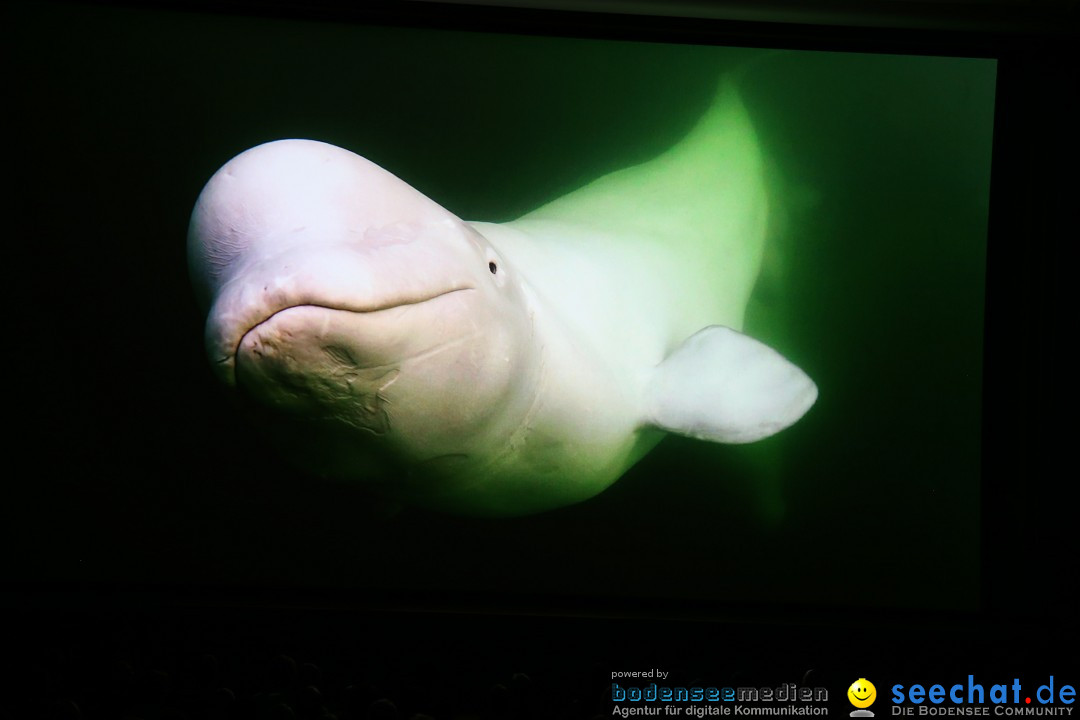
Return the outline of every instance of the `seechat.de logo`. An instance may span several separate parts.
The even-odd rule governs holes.
[[[1038,686],[1034,692],[1024,687],[1017,677],[1009,683],[986,685],[976,681],[975,675],[967,675],[967,682],[904,685],[898,684],[892,686],[892,715],[979,716],[1011,716],[1032,715],[1071,716],[1076,693],[1074,686],[1060,682],[1051,675],[1046,683]]]

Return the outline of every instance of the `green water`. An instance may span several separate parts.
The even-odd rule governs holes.
[[[28,491],[26,533],[37,542],[22,572],[37,578],[478,590],[583,595],[690,597],[722,602],[968,609],[977,598],[984,267],[996,64],[989,60],[818,53],[769,54],[709,47],[377,28],[113,10],[50,14],[48,7],[20,14],[22,33],[14,46],[27,180],[17,200],[38,219],[32,252],[66,279],[41,305],[31,335],[43,341],[63,322],[70,341],[92,349],[80,404],[59,403],[62,386],[46,388],[38,395],[39,444],[61,433],[74,439],[52,455],[41,488]],[[323,484],[291,470],[237,417],[204,366],[200,318],[188,291],[183,246],[188,213],[203,183],[225,160],[254,144],[290,136],[324,140],[369,157],[465,219],[503,222],[608,172],[648,159],[677,141],[706,107],[721,73],[741,71],[741,89],[769,159],[777,209],[762,279],[748,313],[747,332],[774,346],[806,371],[820,387],[819,403],[794,428],[756,445],[732,448],[670,437],[607,492],[581,505],[530,518],[482,522],[413,510],[387,511],[355,488]],[[66,360],[55,353],[39,360],[42,374],[63,377]]]

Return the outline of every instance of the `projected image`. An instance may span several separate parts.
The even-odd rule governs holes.
[[[717,442],[746,443],[770,436],[799,419],[816,399],[816,387],[803,372],[768,347],[739,332],[761,264],[768,219],[762,157],[749,119],[732,83],[727,83],[686,138],[655,159],[605,176],[510,223],[466,223],[385,170],[336,146],[307,140],[283,140],[255,147],[230,161],[206,184],[194,211],[189,234],[190,269],[209,307],[207,351],[220,379],[267,409],[272,425],[286,419],[278,438],[306,468],[341,479],[377,483],[380,490],[439,508],[489,515],[516,515],[577,503],[598,494],[660,440],[664,431]]]
[[[25,550],[3,564],[8,576],[27,580],[410,594],[419,608],[466,596],[500,608],[537,597],[590,599],[606,609],[646,601],[783,614],[787,608],[969,610],[978,599],[985,265],[996,64],[986,59],[740,48],[623,38],[564,37],[96,6],[41,5],[19,10],[14,86],[17,247],[27,309],[13,315],[27,373],[18,417],[38,476],[13,488],[11,525]]]

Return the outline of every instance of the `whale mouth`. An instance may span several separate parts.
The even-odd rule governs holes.
[[[245,339],[253,331],[269,322],[282,313],[299,308],[309,308],[351,313],[361,315],[366,315],[421,305],[432,302],[453,294],[474,290],[470,287],[459,287],[431,294],[417,299],[409,298],[404,299],[398,298],[368,305],[364,304],[351,307],[347,304],[325,303],[301,301],[281,307],[268,314],[260,320],[252,324],[241,333],[230,357],[220,360],[234,363]]]
[[[419,297],[353,306],[313,302],[301,302],[276,309],[241,333],[230,355],[220,361],[219,368],[227,377],[232,387],[250,392],[258,386],[257,394],[279,395],[278,389],[297,398],[311,391],[323,396],[327,383],[337,386],[343,379],[358,382],[357,389],[373,382],[406,359],[428,349],[433,336],[444,335],[450,324],[444,320],[455,314],[455,299],[460,306],[462,295],[475,288],[460,287]],[[432,332],[422,331],[423,326],[432,326]]]

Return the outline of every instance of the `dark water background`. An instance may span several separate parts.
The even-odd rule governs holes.
[[[3,561],[7,579],[524,593],[623,598],[695,598],[711,603],[966,609],[978,600],[983,299],[995,69],[992,60],[800,52],[769,54],[743,49],[398,29],[176,13],[37,7],[15,13],[13,152],[21,298],[9,331],[35,353],[19,355],[13,391],[24,423],[17,442],[35,473],[16,487],[4,519],[20,543]],[[353,487],[321,483],[291,470],[233,412],[210,375],[202,350],[202,318],[188,287],[184,243],[189,212],[204,182],[228,158],[258,143],[290,136],[326,140],[374,160],[465,219],[507,221],[610,170],[646,160],[679,139],[708,104],[719,75],[741,69],[743,91],[785,206],[746,328],[803,367],[820,387],[820,401],[796,427],[751,447],[719,446],[670,437],[605,493],[578,506],[519,520],[475,520],[406,509],[394,515]]]

